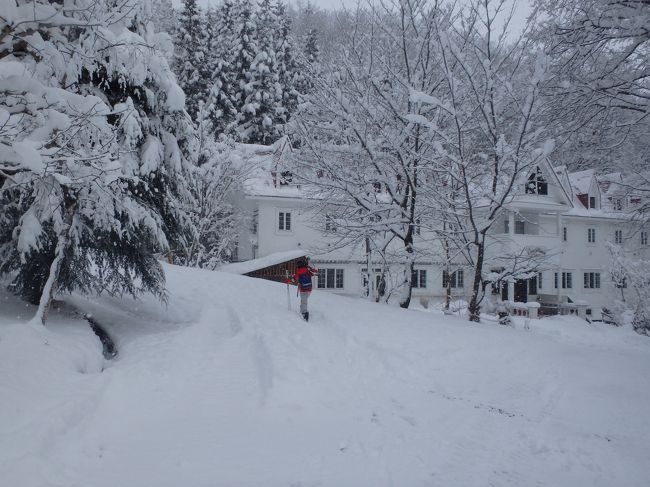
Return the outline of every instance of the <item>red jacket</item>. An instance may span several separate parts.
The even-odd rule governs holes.
[[[301,275],[306,274],[310,274],[308,275],[314,276],[318,274],[318,269],[314,268],[315,267],[307,266],[308,267],[302,266],[297,268],[295,274],[291,277],[291,282],[297,284],[300,292],[311,292],[311,289],[305,290],[301,289],[300,281],[299,279]]]

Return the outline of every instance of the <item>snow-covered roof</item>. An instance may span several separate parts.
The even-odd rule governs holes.
[[[238,144],[236,148],[243,162],[249,170],[248,175],[244,183],[244,190],[248,196],[303,198],[308,197],[305,188],[291,181],[286,181],[281,172],[286,171],[285,160],[293,150],[288,137],[283,137],[272,145],[268,146],[249,144]]]
[[[301,249],[275,253],[259,258],[237,263],[228,264],[224,265],[217,269],[219,271],[234,274],[246,274],[261,269],[279,264],[296,259],[300,257],[307,257],[308,251]]]
[[[596,172],[592,169],[588,169],[586,170],[570,173],[568,175],[572,187],[576,190],[576,194],[586,194],[588,193],[592,183]]]

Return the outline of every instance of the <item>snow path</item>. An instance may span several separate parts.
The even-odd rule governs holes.
[[[287,309],[285,286],[238,276],[167,267],[170,302],[167,309],[148,298],[140,301],[72,297],[68,300],[96,317],[116,340],[121,356],[112,363],[101,362],[101,345],[81,322],[56,312],[47,330],[28,328],[23,323],[29,314],[8,306],[0,312],[0,396],[8,399],[0,402],[0,475],[4,485],[121,487],[308,486],[645,486],[650,478],[647,445],[650,440],[650,419],[646,412],[650,397],[650,341],[622,328],[591,327],[575,319],[534,321],[531,332],[492,325],[477,325],[431,312],[410,311],[314,292],[310,304],[312,320],[307,324]]]

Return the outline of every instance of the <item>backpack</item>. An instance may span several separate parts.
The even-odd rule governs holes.
[[[301,273],[298,277],[299,287],[301,291],[311,291],[312,287],[312,279],[310,274],[308,271],[304,273]]]

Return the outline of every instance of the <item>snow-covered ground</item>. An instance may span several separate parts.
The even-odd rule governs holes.
[[[627,330],[565,318],[533,321],[528,332],[519,321],[514,329],[493,324],[476,325],[431,311],[398,309],[318,292],[312,294],[310,324],[298,319],[294,293],[293,312],[287,310],[286,286],[234,275],[166,267],[170,296],[168,308],[147,297],[140,301],[103,298],[93,301],[74,296],[66,300],[96,317],[118,341],[119,357],[111,363],[101,359],[101,346],[86,324],[66,307],[54,312],[46,329],[26,324],[34,309],[0,293],[0,477],[2,486],[112,487],[319,486],[647,486],[650,482],[650,373],[650,340]]]

